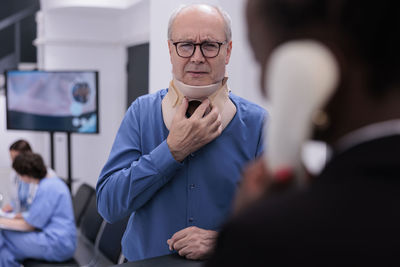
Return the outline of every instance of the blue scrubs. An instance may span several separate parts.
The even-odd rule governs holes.
[[[13,207],[13,211],[17,213],[28,213],[29,209],[34,197],[37,189],[37,184],[27,183],[23,181],[15,171],[12,171],[11,176],[12,190],[10,191],[11,195],[11,206]],[[57,177],[56,173],[51,168],[47,168],[47,173],[46,177]]]
[[[29,203],[29,197],[31,188],[30,184],[20,180],[18,186],[18,197],[20,204],[19,202],[20,208],[19,206],[20,210],[19,212],[23,212],[29,210],[30,204],[32,203]]]
[[[161,102],[168,90],[161,90],[159,92],[141,97],[134,102],[127,112],[118,132],[108,160],[101,173],[97,186],[97,201],[99,213],[108,221],[112,222],[131,216],[122,241],[123,253],[126,258],[131,261],[172,253],[168,248],[166,241],[176,232],[190,226],[217,231],[229,214],[232,200],[239,182],[244,165],[258,156],[263,151],[262,138],[263,123],[266,113],[262,108],[233,94],[228,95],[238,110],[236,114],[219,137],[190,155],[181,163],[175,161],[171,154],[166,141],[169,132],[165,126],[162,115]]]
[[[63,181],[56,177],[51,178],[45,178],[40,181],[39,185],[28,214],[24,215],[24,219],[31,225],[38,229],[38,231],[28,232],[24,232],[4,230],[0,230],[0,267],[16,266],[20,266],[19,262],[26,258],[31,258],[42,259],[50,261],[62,261],[68,259],[73,256],[76,246],[76,231],[72,203],[70,193],[67,187]]]

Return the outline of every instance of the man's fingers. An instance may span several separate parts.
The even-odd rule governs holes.
[[[213,107],[210,113],[203,117],[202,119],[205,120],[206,124],[209,125],[213,124],[216,120],[222,121],[221,120],[221,115],[220,115],[217,107]]]
[[[173,242],[170,238],[169,240],[168,238],[167,243],[169,247],[169,250],[172,251],[173,249],[172,244]]]
[[[173,246],[172,246],[174,250],[179,251],[184,248],[187,247],[189,242],[188,241],[187,237],[184,238],[179,240],[178,240],[175,242],[174,242]]]
[[[194,260],[198,260],[199,259],[196,255],[195,253],[190,252],[185,255],[185,256],[187,259]]]
[[[177,240],[175,240],[171,239],[167,240],[167,242],[169,246],[170,251],[172,251],[174,250],[179,252],[181,250],[189,245],[188,238],[186,235],[184,238]]]
[[[172,243],[174,239],[172,238],[166,241],[172,249],[178,252],[178,254],[189,259],[202,259],[206,257],[210,254],[217,236],[217,232],[209,230],[202,229],[197,227],[188,227],[174,234],[175,238],[178,237],[183,237],[178,240],[177,239]]]
[[[211,141],[212,140],[219,136],[222,132],[222,123],[220,119],[217,119],[219,120],[215,120],[210,126],[209,124],[209,130],[208,139],[209,137]]]
[[[210,102],[208,98],[202,101],[202,102],[197,108],[192,115],[191,118],[200,119],[203,117],[207,109],[210,105]]]
[[[171,238],[172,241],[181,239],[187,236],[188,228],[185,228],[175,233]]]
[[[170,250],[176,250],[175,243],[182,239],[186,237],[188,233],[190,228],[186,228],[177,232],[169,239],[167,241]]]
[[[169,239],[167,242],[169,246],[169,250],[171,251],[175,250],[175,243],[176,241],[172,239]]]
[[[178,254],[181,256],[186,257],[192,253],[193,253],[192,249],[188,246],[187,246],[183,248],[179,250],[178,249]]]
[[[183,116],[184,118],[188,107],[188,101],[186,97],[184,97],[182,101],[177,110],[176,114],[180,116],[182,118]]]
[[[209,124],[209,126],[212,131],[213,132],[217,130],[218,128],[219,127],[220,127],[222,123],[221,116],[218,114],[216,119]]]

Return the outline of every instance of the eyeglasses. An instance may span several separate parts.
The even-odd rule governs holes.
[[[200,46],[200,48],[202,55],[206,58],[213,58],[218,56],[220,49],[221,45],[222,45],[226,44],[226,41],[222,42],[210,42],[206,41],[201,43],[183,42],[173,42],[173,45],[175,45],[177,54],[181,57],[186,58],[192,57],[194,54],[197,46]]]

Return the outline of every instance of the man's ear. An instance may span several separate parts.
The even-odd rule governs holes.
[[[230,41],[227,45],[227,52],[225,60],[225,61],[226,66],[229,62],[231,54],[232,46],[232,41]]]
[[[172,56],[173,50],[172,50],[174,45],[172,43],[170,40],[167,40],[170,57],[171,64],[172,62]]]

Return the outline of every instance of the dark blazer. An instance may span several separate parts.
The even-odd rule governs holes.
[[[207,262],[207,266],[339,266],[400,266],[400,134],[367,142],[356,146],[340,154],[334,155],[324,170],[306,190],[276,194],[270,196],[230,221],[224,226],[218,238],[215,255]]]

